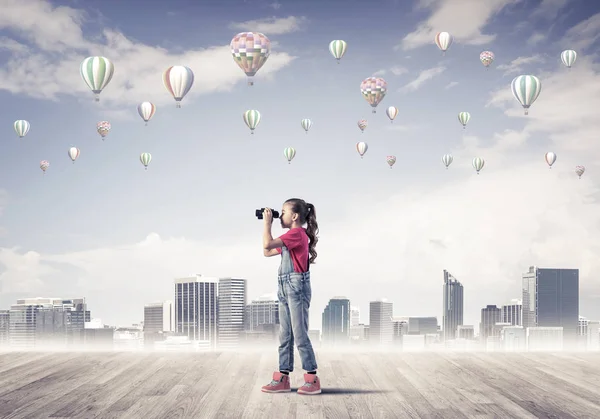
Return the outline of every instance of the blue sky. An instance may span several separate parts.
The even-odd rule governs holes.
[[[87,296],[94,316],[114,325],[141,321],[144,303],[172,298],[172,278],[197,273],[209,276],[241,276],[249,279],[249,300],[276,291],[277,258],[264,259],[261,249],[262,224],[253,217],[254,208],[279,205],[295,195],[315,204],[321,229],[318,264],[314,265],[311,327],[321,328],[321,313],[330,298],[344,294],[361,309],[362,320],[368,323],[369,302],[382,297],[394,302],[395,315],[441,315],[442,269],[447,269],[465,285],[465,323],[477,326],[481,308],[520,296],[520,275],[531,265],[580,268],[582,316],[600,318],[597,252],[600,248],[600,213],[597,200],[600,82],[596,44],[600,31],[600,7],[581,1],[554,0],[432,1],[363,3],[238,1],[216,2],[116,2],[108,7],[101,1],[31,2],[6,1],[0,19],[0,130],[2,137],[0,244],[0,307],[8,308],[19,296]],[[262,31],[272,40],[272,54],[250,88],[228,49],[232,36],[244,30]],[[115,63],[115,75],[96,103],[79,74],[79,63],[88,55],[105,55]],[[195,84],[178,109],[162,83],[162,72],[171,65],[188,65],[195,73]],[[527,116],[510,91],[510,81],[519,74],[537,74],[543,90]],[[360,81],[374,74],[387,79],[389,91],[374,114],[360,94]],[[331,39],[346,39],[349,48],[338,66],[327,49]],[[456,38],[444,57],[432,41],[436,32],[448,31]],[[157,104],[157,112],[146,127],[135,109],[142,100]],[[263,117],[253,136],[245,125],[242,112],[257,108]],[[577,61],[570,71],[560,62],[560,52],[569,47],[578,51]],[[21,140],[12,130],[15,119],[28,119],[32,130]],[[487,72],[478,60],[480,51],[493,50],[497,58]],[[94,127],[100,120],[109,120],[113,128],[103,142]],[[545,151],[555,151],[558,159],[550,171],[543,161]],[[74,165],[66,154],[70,146],[80,147],[81,155]],[[384,112],[391,104],[401,111],[392,125]],[[472,114],[465,131],[456,117],[463,110]],[[477,155],[486,161],[479,176],[470,164]],[[359,140],[370,146],[363,160],[354,149]],[[138,159],[141,152],[153,154],[147,172]],[[288,145],[298,150],[290,165],[282,154]],[[447,171],[439,159],[450,152],[455,160]],[[307,135],[299,124],[304,117],[314,122]],[[579,163],[588,169],[580,181],[573,170]],[[44,177],[38,165],[44,158],[52,164]],[[356,123],[364,117],[370,124],[362,135]],[[398,157],[391,171],[386,162],[386,155]]]

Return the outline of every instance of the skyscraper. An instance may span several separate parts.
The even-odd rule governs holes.
[[[444,341],[456,338],[457,326],[463,325],[463,285],[447,271],[444,269],[443,314],[443,337]]]
[[[392,318],[393,314],[393,303],[387,301],[387,299],[382,298],[382,299],[370,302],[370,314],[369,337],[370,345],[378,346],[391,344],[393,341],[393,322]]]
[[[322,340],[324,344],[331,345],[348,345],[350,337],[349,331],[350,325],[350,301],[348,298],[340,296],[341,297],[333,297],[329,302],[322,315]]]
[[[531,265],[529,269],[522,277],[523,291],[523,327],[563,327],[563,334],[564,342],[567,346],[575,343],[576,339],[579,320],[579,269],[565,269],[539,268]]]
[[[194,340],[209,341],[212,348],[216,348],[217,330],[217,294],[218,290],[217,286],[218,280],[215,278],[204,277],[199,274],[189,277],[175,279],[175,296],[174,300],[175,304],[175,332],[180,335],[188,336],[190,340]]]
[[[487,305],[486,307],[481,309],[481,320],[479,333],[480,339],[482,343],[486,343],[488,336],[495,336],[495,329],[494,327],[496,323],[501,322],[501,309],[495,305]]]
[[[239,343],[240,335],[244,330],[244,325],[245,307],[247,303],[247,280],[242,278],[219,278],[218,293],[218,348],[231,349],[238,347]]]

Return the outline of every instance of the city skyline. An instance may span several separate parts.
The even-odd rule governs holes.
[[[262,221],[255,220],[254,209],[269,206],[279,209],[285,199],[297,196],[314,203],[320,228],[317,263],[311,267],[313,292],[310,314],[311,327],[321,329],[322,307],[341,290],[368,317],[368,302],[385,297],[403,314],[442,317],[440,272],[446,268],[464,285],[465,324],[479,325],[480,308],[520,297],[522,273],[531,265],[580,269],[580,313],[600,319],[600,284],[593,273],[600,270],[600,215],[598,198],[600,153],[595,142],[600,123],[595,114],[600,105],[600,80],[595,43],[600,27],[600,6],[580,1],[464,1],[461,6],[447,0],[402,2],[384,0],[366,9],[358,3],[339,8],[332,2],[312,3],[236,1],[200,5],[182,1],[149,4],[134,1],[107,7],[98,2],[5,1],[0,22],[0,131],[4,143],[0,170],[0,307],[34,294],[86,295],[91,307],[117,306],[121,310],[96,314],[108,323],[129,324],[138,321],[144,304],[171,295],[172,278],[195,274],[248,279],[249,300],[276,291],[277,258],[262,257]],[[272,54],[250,88],[231,56],[228,44],[236,32],[259,29],[272,40]],[[115,63],[115,75],[96,103],[79,73],[79,65],[86,56],[104,54]],[[196,74],[194,85],[178,110],[162,83],[162,72],[171,65],[188,65]],[[526,117],[510,90],[510,81],[519,74],[534,74],[542,81],[542,91]],[[387,79],[389,91],[374,114],[359,92],[360,81],[374,74]],[[252,136],[241,118],[246,109],[259,109],[263,119]],[[347,53],[338,65],[326,47],[334,38],[348,41]],[[437,31],[449,31],[456,38],[444,56],[432,40]],[[147,127],[137,113],[136,105],[148,99],[158,107]],[[31,131],[21,140],[12,127],[18,118],[31,121]],[[579,55],[569,70],[560,61],[561,50],[573,48]],[[98,121],[111,120],[113,129],[103,141],[94,129]],[[492,50],[497,57],[487,71],[478,60],[483,50]],[[354,148],[357,141],[366,141],[370,147],[362,160]],[[486,164],[477,176],[470,162],[480,155]],[[461,110],[472,114],[465,130],[456,119]],[[82,151],[73,165],[66,153],[72,144]],[[140,152],[153,153],[148,171],[139,162]],[[288,145],[298,150],[290,165],[282,155]],[[401,110],[392,124],[384,112],[389,105]],[[550,170],[542,158],[549,150],[558,158]],[[455,159],[446,171],[439,158],[449,152]],[[315,123],[306,134],[299,124],[307,116]],[[363,117],[370,123],[362,134],[355,123]],[[578,180],[573,167],[584,164],[587,172]],[[38,166],[42,158],[51,161],[45,176]],[[391,170],[385,161],[387,154],[398,158]],[[378,32],[363,23],[378,20]],[[273,237],[283,233],[275,223]]]

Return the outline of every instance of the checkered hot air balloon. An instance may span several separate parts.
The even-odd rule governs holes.
[[[114,72],[114,66],[112,62],[105,57],[99,56],[92,56],[83,60],[80,66],[80,74],[84,81],[95,95],[95,101],[99,102],[99,95],[112,79]]]
[[[145,125],[147,126],[148,121],[152,118],[155,113],[156,109],[156,107],[153,103],[145,101],[138,105],[138,112],[141,118],[145,121]]]
[[[470,119],[470,113],[468,112],[460,112],[458,115],[458,119],[461,124],[463,125],[463,129],[466,129],[466,126],[468,122]]]
[[[494,61],[495,57],[494,53],[490,51],[484,51],[480,53],[480,59],[481,63],[485,66],[487,70],[492,63]]]
[[[362,94],[365,99],[373,108],[372,113],[376,113],[376,109],[375,109],[385,96],[387,91],[387,82],[383,78],[375,77],[368,77],[361,82],[360,90]]]
[[[437,33],[434,39],[435,43],[442,52],[443,56],[447,50],[451,45],[453,41],[453,39],[452,35],[447,32],[440,32],[438,33]]]
[[[368,150],[368,146],[367,143],[363,142],[358,142],[356,145],[357,152],[358,152],[362,159],[364,155],[367,151]]]
[[[368,124],[367,120],[363,119],[362,119],[357,122],[357,124],[358,126],[362,133],[363,132],[364,134],[364,131],[368,125]]]
[[[472,164],[478,175],[480,171],[483,168],[485,163],[483,158],[477,157],[473,159]]]
[[[288,164],[290,164],[292,159],[294,158],[296,154],[296,150],[295,149],[291,147],[288,147],[284,149],[284,157],[288,160]]]
[[[254,134],[254,130],[259,124],[261,120],[261,115],[259,111],[257,110],[246,110],[248,111],[244,112],[243,117],[244,121],[251,131],[251,134]]]
[[[97,123],[97,131],[100,135],[101,136],[103,141],[111,129],[111,125],[110,122],[106,121],[101,121]]]
[[[30,124],[28,121],[24,120],[18,120],[14,122],[14,129],[17,134],[20,138],[24,138],[22,137],[26,136],[30,129]]]
[[[386,159],[387,162],[390,167],[391,170],[392,168],[396,161],[396,157],[394,156],[387,156]]]
[[[524,114],[528,116],[528,110],[538,97],[541,91],[542,86],[540,81],[536,76],[530,75],[521,75],[514,78],[511,85],[513,95],[521,104],[524,109]]]
[[[50,165],[49,161],[45,160],[42,160],[40,163],[40,167],[44,174],[45,174],[47,169],[48,169]]]
[[[585,172],[585,168],[586,167],[579,165],[575,167],[575,172],[578,176],[580,180],[581,178],[581,177],[584,173]]]
[[[78,158],[80,154],[80,150],[76,147],[70,147],[68,151],[68,155],[74,164],[76,159]]]
[[[173,96],[176,102],[176,108],[181,108],[181,102],[183,99],[192,88],[194,81],[194,73],[189,67],[176,65],[168,68],[163,74],[163,83],[168,92]]]
[[[453,161],[453,156],[450,154],[445,154],[441,159],[446,168],[447,170],[448,168],[448,167]]]
[[[312,121],[309,119],[302,119],[301,124],[302,128],[306,131],[306,134],[308,134],[308,131],[312,125]]]
[[[271,42],[264,34],[257,32],[242,32],[234,36],[230,44],[231,51],[233,58],[236,63],[244,72],[248,78],[248,85],[253,86],[253,78],[258,71],[265,63],[270,55],[271,46]]]
[[[329,46],[329,50],[330,52],[337,61],[338,65],[340,61],[340,60],[344,55],[347,49],[347,44],[345,41],[341,40],[334,40],[330,42]]]
[[[144,165],[145,169],[146,170],[151,161],[152,157],[150,153],[144,152],[146,153],[141,153],[140,158],[141,163]]]

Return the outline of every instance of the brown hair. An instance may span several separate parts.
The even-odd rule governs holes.
[[[310,255],[309,264],[314,264],[317,254],[315,247],[318,241],[317,235],[319,231],[314,205],[298,198],[291,198],[284,202],[291,204],[291,210],[299,215],[299,221],[301,225],[307,224],[306,232],[309,239],[309,251]]]

